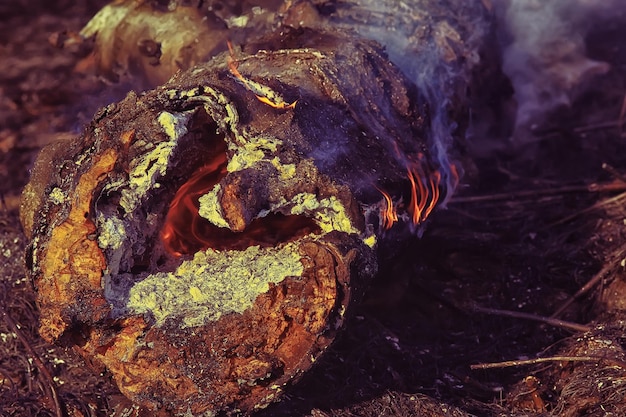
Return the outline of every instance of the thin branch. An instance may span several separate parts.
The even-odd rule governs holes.
[[[599,209],[599,208],[621,200],[626,194],[626,193],[621,193],[613,197],[609,198],[596,203],[591,206],[563,218],[555,222],[548,225],[547,227],[550,227],[565,223],[583,214]],[[616,183],[611,183],[616,185],[621,184],[626,184],[626,177],[606,162],[602,164],[602,169],[608,172],[615,177],[619,181]],[[589,188],[596,186],[596,184],[591,184]],[[622,191],[624,190],[616,189],[618,191]]]
[[[552,357],[539,358],[524,360],[515,360],[491,363],[470,364],[470,370],[501,368],[536,364],[548,362],[599,362],[603,361],[608,363],[611,365],[626,369],[626,362],[620,360],[597,356],[556,356]]]
[[[588,281],[572,296],[567,299],[551,316],[551,318],[555,318],[559,316],[574,302],[583,295],[590,291],[594,287],[609,273],[623,261],[626,255],[626,244],[624,244],[615,252],[611,260],[605,263],[604,267]]]
[[[595,193],[619,191],[626,191],[626,183],[620,181],[600,184],[596,183],[588,185],[580,185],[566,186],[546,189],[528,190],[524,190],[515,192],[485,195],[479,196],[453,196],[448,203],[471,203],[493,201],[512,200],[516,200],[528,198],[535,198],[539,196],[545,196],[572,193]]]
[[[582,126],[576,126],[568,129],[558,128],[538,129],[533,132],[539,137],[545,138],[569,132],[576,134],[583,134],[595,131],[618,129],[620,132],[624,124],[624,113],[626,113],[626,95],[618,120],[603,121]]]
[[[620,130],[620,132],[622,127],[623,129],[625,119],[626,117],[626,95],[625,93],[622,103],[617,123]]]
[[[524,312],[495,309],[483,307],[474,304],[471,308],[474,312],[492,315],[502,316],[529,320],[541,322],[553,326],[583,332],[591,331],[592,327],[585,325],[572,322],[566,321],[551,317],[546,317]]]
[[[607,121],[603,122],[600,122],[583,126],[579,126],[572,129],[572,132],[576,134],[582,134],[587,133],[593,131],[615,129],[620,129],[623,124],[619,121]]]
[[[626,193],[621,193],[613,197],[608,198],[596,203],[591,206],[572,214],[562,218],[546,226],[545,228],[556,226],[561,224],[566,223],[581,215],[597,210],[605,206],[618,202],[626,197]]]
[[[611,165],[606,162],[602,164],[602,169],[603,169],[608,172],[612,175],[618,180],[623,183],[626,184],[626,176]]]

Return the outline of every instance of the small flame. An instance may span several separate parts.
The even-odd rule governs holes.
[[[458,187],[460,179],[460,174],[459,176],[458,170],[455,164],[453,162],[450,166],[450,171],[452,178],[452,180],[451,189],[454,190]]]
[[[409,206],[409,210],[413,224],[418,224],[426,220],[429,216],[438,202],[440,194],[439,188],[441,181],[441,175],[439,171],[435,171],[431,174],[427,174],[420,163],[416,163],[407,169],[408,177],[411,184],[411,200]]]
[[[442,176],[439,170],[431,171],[426,165],[423,154],[419,154],[416,162],[412,161],[407,169],[407,175],[410,185],[410,189],[411,195],[407,210],[414,225],[424,222],[430,215],[441,198]],[[380,211],[381,224],[384,229],[390,229],[398,220],[397,209],[390,195],[381,189],[376,187],[383,196],[384,201]],[[458,175],[457,168],[451,164],[450,169],[455,188],[458,183]]]
[[[266,247],[274,246],[278,243],[290,241],[312,233],[318,233],[320,229],[314,219],[301,215],[284,215],[280,213],[270,213],[264,217],[256,218],[241,232],[235,232],[227,228],[215,226],[199,215],[199,201],[200,197],[213,189],[226,173],[227,156],[225,152],[219,152],[213,160],[196,171],[177,191],[170,205],[160,236],[166,250],[175,257],[193,253],[210,248],[218,250],[227,250],[231,249],[240,250],[253,245],[258,245]]]
[[[221,153],[208,164],[197,170],[186,183],[180,187],[170,205],[161,234],[161,238],[167,250],[175,256],[180,256],[185,253],[193,253],[201,248],[196,237],[202,234],[201,229],[206,220],[199,216],[199,198],[205,193],[212,189],[226,171],[226,153]]]
[[[282,97],[281,95],[274,91],[269,87],[247,78],[240,73],[238,69],[238,63],[235,57],[235,52],[231,42],[227,40],[227,44],[229,51],[228,64],[229,70],[234,77],[249,91],[255,94],[256,98],[261,102],[276,109],[283,110],[296,108],[295,107],[297,100],[291,103],[287,103]]]
[[[385,201],[385,207],[381,209],[381,214],[382,226],[386,229],[390,229],[394,223],[398,221],[397,211],[389,194],[377,187],[383,196]]]

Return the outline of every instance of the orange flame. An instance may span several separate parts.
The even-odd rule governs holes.
[[[396,209],[389,194],[377,187],[383,196],[385,201],[385,207],[381,209],[381,214],[382,226],[386,229],[390,229],[397,220],[398,222],[398,218]]]
[[[421,164],[417,163],[407,169],[409,180],[411,184],[411,200],[409,206],[409,211],[412,216],[412,223],[418,224],[426,220],[433,210],[439,200],[440,194],[439,188],[441,181],[441,175],[438,170],[428,175],[424,170]]]
[[[319,228],[314,219],[299,215],[285,215],[278,213],[271,213],[264,217],[255,219],[241,232],[235,232],[227,228],[215,226],[199,215],[199,198],[212,189],[222,179],[226,172],[227,157],[225,152],[221,152],[214,156],[213,160],[196,171],[177,191],[170,205],[160,236],[166,250],[172,255],[177,257],[209,248],[220,250],[235,249],[241,250],[253,245],[272,246],[280,242],[290,241],[311,233],[319,233]]]
[[[408,208],[412,223],[416,225],[421,223],[428,218],[436,206],[441,196],[440,188],[442,180],[442,174],[438,171],[431,172],[423,162],[424,155],[418,154],[418,162],[412,162],[407,169],[407,176],[410,183],[411,196]],[[389,194],[377,187],[376,187],[384,198],[384,204],[380,211],[381,224],[384,229],[390,229],[398,220],[397,210]],[[451,166],[450,170],[456,186],[458,179],[458,174],[455,166]]]
[[[225,153],[221,153],[210,163],[197,170],[186,183],[181,186],[170,204],[170,208],[167,214],[164,226],[161,232],[161,238],[167,250],[175,256],[179,256],[185,253],[192,253],[200,249],[203,245],[196,237],[202,234],[201,229],[206,220],[199,216],[199,198],[214,187],[224,173],[227,159]]]
[[[291,103],[287,103],[280,95],[268,87],[243,76],[238,69],[238,63],[235,57],[235,52],[231,42],[227,41],[228,50],[230,55],[227,62],[231,74],[249,91],[255,94],[256,97],[259,101],[276,109],[283,110],[296,108],[295,107],[297,100]]]
[[[454,190],[458,187],[460,179],[460,178],[457,167],[453,162],[450,166],[450,171],[452,176],[453,182],[451,189]]]

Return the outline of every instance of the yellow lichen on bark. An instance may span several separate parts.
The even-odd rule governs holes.
[[[88,218],[93,191],[104,175],[111,171],[117,159],[117,151],[110,149],[102,154],[80,178],[72,197],[72,204],[67,219],[60,225],[53,229],[42,263],[42,273],[38,283],[40,299],[42,307],[40,334],[48,341],[52,342],[64,332],[67,326],[63,318],[63,310],[76,302],[76,292],[82,290],[101,291],[101,273],[106,267],[106,262],[96,240],[88,237],[96,232],[95,224]],[[94,303],[94,310],[106,310],[106,305],[100,303]]]

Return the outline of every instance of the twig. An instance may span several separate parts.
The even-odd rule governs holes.
[[[588,281],[572,296],[567,299],[551,316],[551,318],[555,318],[559,316],[574,302],[580,297],[588,292],[604,278],[609,272],[620,264],[626,255],[626,243],[617,250],[611,260],[605,264],[603,268]]]
[[[472,305],[472,310],[479,313],[502,316],[524,319],[536,321],[548,324],[554,326],[573,330],[581,332],[591,331],[592,327],[555,318],[541,316],[529,313],[506,310],[495,309]]]
[[[600,208],[619,201],[622,199],[626,198],[626,193],[621,193],[615,196],[601,201],[596,203],[591,206],[581,210],[577,212],[562,218],[546,226],[544,229],[559,225],[567,222],[581,215],[591,212]]]
[[[625,94],[623,99],[622,104],[619,115],[617,124],[621,131],[624,125],[624,123],[626,115],[626,94]]]
[[[63,417],[63,412],[53,378],[43,362],[40,358],[15,322],[7,311],[3,308],[0,308],[0,313],[4,318],[11,331],[16,335],[30,356],[43,377],[50,392],[54,404],[56,417]]]
[[[626,184],[626,178],[623,173],[619,172],[619,171],[609,164],[605,162],[605,163],[602,164],[602,169],[603,169],[608,172],[612,175],[617,179],[623,183]]]
[[[583,126],[579,126],[572,129],[572,133],[580,134],[587,133],[592,131],[614,129],[621,129],[621,121],[606,121],[604,122],[600,122]]]
[[[457,203],[472,203],[490,201],[513,200],[528,198],[535,198],[539,196],[554,195],[570,193],[582,193],[580,192],[596,193],[616,191],[626,191],[626,182],[620,182],[618,183],[612,182],[601,184],[579,185],[567,186],[547,189],[529,190],[524,190],[515,192],[476,196],[468,196],[464,197],[460,196],[452,197],[449,202],[450,204]]]
[[[5,382],[9,382],[7,383],[10,384],[10,391],[15,391],[16,387],[15,388],[15,383],[11,377],[7,375],[3,369],[0,369],[0,375],[2,378],[0,385],[1,386],[5,385]]]
[[[621,134],[622,126],[622,121],[606,121],[594,123],[582,126],[575,126],[567,128],[546,128],[533,130],[534,135],[538,138],[545,139],[559,135],[562,135],[570,133],[581,135],[589,133],[589,132],[606,130],[617,129]]]
[[[470,364],[470,370],[485,369],[489,369],[509,367],[526,365],[530,365],[548,362],[595,362],[604,361],[610,364],[621,368],[626,369],[626,362],[620,360],[596,356],[556,356],[552,357],[539,358],[524,360],[515,360],[491,363]]]

